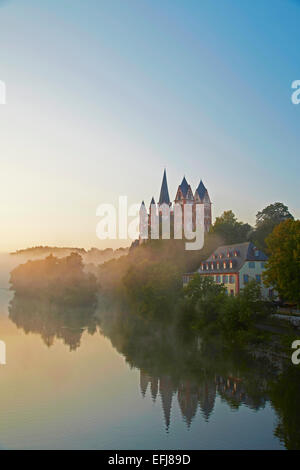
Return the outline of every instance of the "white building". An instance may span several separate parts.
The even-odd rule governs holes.
[[[227,290],[228,294],[232,295],[236,295],[250,280],[254,279],[261,285],[262,293],[265,298],[274,298],[274,290],[270,288],[265,287],[262,281],[262,274],[265,268],[265,264],[268,258],[263,252],[256,248],[252,242],[246,242],[238,244],[221,246],[217,248],[207,260],[203,261],[196,272],[201,275],[211,277],[217,283],[223,284]],[[183,284],[187,285],[190,280],[195,274],[195,273],[188,273],[183,275]]]

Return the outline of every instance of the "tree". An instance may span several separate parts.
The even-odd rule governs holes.
[[[250,225],[246,223],[239,222],[236,217],[232,210],[228,210],[223,213],[220,217],[217,217],[215,222],[211,229],[211,233],[214,233],[218,235],[222,238],[224,244],[229,244],[240,243],[244,242],[248,240],[248,235],[252,229]]]
[[[266,285],[274,287],[279,294],[284,298],[292,302],[296,302],[300,305],[300,220],[295,220],[289,219],[276,226],[271,234],[267,237],[266,242],[270,254],[270,258],[266,264],[266,269],[264,275],[264,281]]]
[[[224,335],[230,340],[237,339],[244,341],[258,339],[257,331],[255,329],[255,324],[266,318],[272,312],[273,308],[272,304],[267,302],[263,299],[260,284],[255,280],[251,280],[238,294],[236,297],[228,297],[228,299],[224,306],[224,310],[223,315],[219,317],[219,321],[220,327]]]
[[[257,228],[263,224],[267,222],[271,222],[277,225],[283,221],[289,219],[295,219],[289,211],[287,206],[279,202],[275,202],[277,203],[271,204],[261,211],[257,213],[256,218],[256,226]]]
[[[251,239],[257,247],[263,251],[267,251],[267,246],[265,241],[269,234],[273,231],[274,227],[284,221],[289,219],[293,220],[294,218],[289,211],[287,206],[279,202],[271,204],[262,210],[257,213],[256,218],[256,228],[252,235],[251,234]]]
[[[215,283],[214,280],[209,277],[203,276],[197,273],[193,277],[186,287],[184,289],[185,302],[184,307],[184,315],[186,323],[189,323],[193,330],[201,330],[202,328],[212,324],[216,324],[217,319],[222,313],[223,307],[227,299],[226,289],[223,285]]]

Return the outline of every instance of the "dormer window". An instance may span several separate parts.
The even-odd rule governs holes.
[[[234,256],[237,257],[238,255],[237,251],[234,251]]]
[[[227,255],[228,259],[230,256],[230,252],[228,250]]]
[[[259,250],[257,249],[255,249],[254,253],[256,258],[257,257],[259,256]]]
[[[211,266],[212,271],[214,268],[214,263],[212,261]]]
[[[226,262],[224,260],[223,264],[223,268],[226,269]]]
[[[216,265],[218,270],[219,268],[220,270],[220,265],[218,261]]]
[[[233,264],[231,259],[229,265],[230,269],[232,269],[233,268]]]

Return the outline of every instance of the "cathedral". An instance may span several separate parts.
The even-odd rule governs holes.
[[[184,215],[184,209],[186,204],[191,204],[193,213],[195,214],[195,208],[197,204],[204,204],[204,221],[205,231],[208,232],[212,223],[212,213],[211,206],[212,204],[208,192],[201,179],[194,193],[193,192],[184,175],[182,182],[178,187],[174,201],[174,204],[180,204],[182,208],[182,212]],[[166,170],[164,170],[159,199],[158,204],[154,203],[156,202],[153,196],[149,208],[149,220],[153,209],[157,209],[158,213],[162,213],[164,207],[169,207],[172,215],[173,204],[170,199],[167,181]],[[142,200],[141,211],[147,211],[144,202]]]

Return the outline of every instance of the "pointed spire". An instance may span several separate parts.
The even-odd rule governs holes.
[[[200,182],[196,190],[196,194],[197,192],[201,200],[203,200],[204,197],[207,192],[207,190],[202,181],[201,179]]]
[[[186,176],[184,176],[182,181],[180,185],[180,188],[182,192],[184,198],[186,197],[189,187],[189,185],[185,177]]]
[[[166,169],[164,169],[164,171],[162,183],[161,188],[159,201],[159,205],[166,204],[170,204],[170,200],[169,195],[167,182],[166,173]]]
[[[152,197],[150,205],[150,207],[153,205],[155,205],[155,201],[154,197]]]

